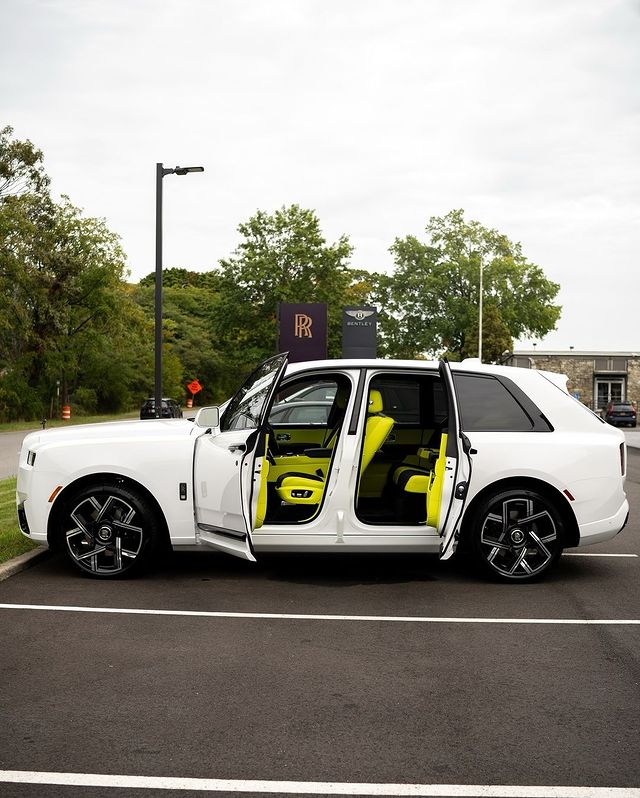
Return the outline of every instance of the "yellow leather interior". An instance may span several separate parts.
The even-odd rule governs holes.
[[[267,484],[270,466],[269,460],[266,455],[268,445],[269,435],[266,433],[264,443],[264,450],[261,456],[262,460],[262,464],[257,505],[255,518],[254,520],[253,529],[258,529],[263,525],[266,514],[267,504]]]
[[[360,467],[360,476],[364,472],[376,453],[384,443],[394,425],[394,420],[389,417],[381,415],[383,408],[382,396],[380,391],[372,389],[369,394],[368,406],[367,410],[368,414],[366,424],[364,441]]]
[[[427,490],[427,525],[438,528],[441,507],[446,461],[447,434],[442,432],[439,454],[432,472]]]

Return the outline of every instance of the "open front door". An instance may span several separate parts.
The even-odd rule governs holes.
[[[471,463],[468,451],[469,444],[461,429],[459,408],[449,362],[440,360],[439,371],[447,396],[448,404],[448,424],[445,454],[444,476],[437,528],[442,539],[441,546],[441,559],[448,559],[454,553],[456,545],[456,534],[468,491],[471,472]]]
[[[266,417],[274,393],[286,369],[287,355],[281,354],[262,363],[249,377],[228,404],[222,417],[219,429],[209,431],[197,438],[194,459],[194,485],[193,489],[197,535],[199,540],[215,548],[248,560],[255,561],[251,540],[251,532],[256,524],[260,490],[263,485],[262,472],[266,467]]]

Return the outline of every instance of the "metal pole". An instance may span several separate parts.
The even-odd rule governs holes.
[[[155,278],[155,418],[161,418],[162,389],[162,258],[162,197],[163,163],[156,163],[156,255]]]
[[[478,345],[478,357],[481,362],[482,360],[482,338],[483,316],[483,265],[482,256],[480,256],[480,277],[479,300],[479,322]]]

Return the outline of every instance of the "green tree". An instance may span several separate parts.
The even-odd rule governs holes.
[[[328,304],[328,356],[337,357],[341,349],[341,314],[343,305],[355,302],[366,292],[367,286],[360,273],[353,273],[347,265],[352,249],[346,236],[341,236],[334,244],[328,244],[321,231],[319,221],[314,211],[292,205],[278,210],[271,214],[260,211],[238,228],[243,239],[231,257],[221,261],[220,303],[214,324],[220,347],[235,365],[233,383],[238,381],[238,369],[246,370],[277,350],[277,307],[279,302],[323,302]]]
[[[153,325],[133,298],[131,288],[125,283],[125,257],[118,237],[106,227],[104,220],[87,217],[66,198],[55,204],[48,193],[49,180],[42,165],[42,153],[30,143],[13,140],[10,126],[0,130],[0,418],[30,418],[47,412],[59,381],[62,403],[69,400],[86,410],[120,410],[147,396],[153,381]],[[174,351],[165,354],[165,385],[179,392],[183,366]]]
[[[65,198],[59,205],[34,194],[6,197],[0,205],[0,289],[5,299],[0,314],[0,392],[4,391],[4,416],[9,413],[8,407],[16,407],[25,417],[46,411],[59,379],[63,403],[81,387],[84,391],[84,403],[105,409],[121,409],[133,400],[127,383],[133,378],[130,369],[144,347],[144,317],[126,290],[124,256],[117,236],[108,230],[103,220],[86,217]]]
[[[559,291],[559,285],[547,279],[541,268],[527,261],[519,243],[511,242],[506,236],[475,221],[465,222],[463,210],[455,210],[442,217],[431,217],[426,229],[429,239],[425,243],[412,236],[396,240],[390,249],[394,257],[395,267],[392,276],[380,278],[374,295],[382,308],[383,343],[386,353],[395,356],[436,355],[446,351],[462,356],[473,351],[473,337],[477,342],[479,285],[481,265],[483,270],[484,299],[488,312],[487,340],[496,339],[491,356],[510,338],[541,337],[554,328],[562,309],[553,303]]]
[[[0,130],[0,199],[8,196],[29,193],[41,194],[46,193],[50,181],[44,170],[42,152],[33,145],[29,140],[20,141],[13,138],[13,127],[6,126]]]
[[[219,386],[222,367],[222,362],[213,331],[213,322],[217,314],[219,303],[218,295],[214,287],[219,280],[219,275],[213,272],[203,273],[191,272],[184,269],[167,269],[163,275],[163,333],[167,355],[172,355],[179,360],[181,367],[178,383],[178,392],[168,394],[177,398],[185,397],[187,383],[196,377],[204,387],[203,393],[198,395],[199,403],[222,401],[228,396]],[[142,279],[133,294],[151,322],[154,314],[154,292],[155,274]]]

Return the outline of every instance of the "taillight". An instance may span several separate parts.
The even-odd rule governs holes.
[[[625,469],[626,465],[625,460],[625,444],[621,442],[620,447],[620,457],[621,475],[624,476],[625,474]]]

